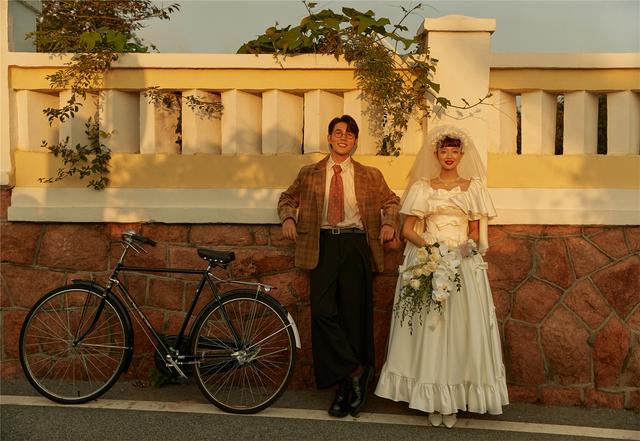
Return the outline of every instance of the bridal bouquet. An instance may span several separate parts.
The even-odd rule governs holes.
[[[394,310],[395,315],[400,319],[402,324],[407,320],[410,330],[413,331],[413,321],[417,314],[422,325],[423,311],[429,313],[432,308],[441,313],[443,305],[454,290],[459,291],[461,287],[461,277],[459,269],[462,257],[466,257],[477,253],[477,247],[474,240],[470,240],[458,248],[450,249],[446,244],[437,242],[418,249],[415,264],[404,268],[400,267],[400,275],[402,284]]]

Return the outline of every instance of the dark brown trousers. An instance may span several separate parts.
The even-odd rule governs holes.
[[[370,251],[365,234],[350,233],[335,235],[323,230],[320,235],[320,246],[319,265],[310,272],[312,335],[312,346],[316,383],[319,388],[326,388],[345,378],[359,366],[374,366],[373,330],[372,271]]]

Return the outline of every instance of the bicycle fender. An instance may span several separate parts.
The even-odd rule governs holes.
[[[285,315],[291,327],[294,334],[295,340],[296,348],[301,349],[301,342],[299,332],[296,324],[293,318],[287,309],[275,298],[268,294],[263,292],[261,296],[275,307],[279,308],[283,315]],[[248,290],[238,289],[225,292],[222,296],[223,298],[230,295],[240,292],[246,292]]]
[[[124,368],[123,372],[127,372],[132,360],[134,341],[134,335],[132,322],[129,313],[118,297],[116,297],[113,293],[109,292],[107,296],[109,300],[114,306],[121,313],[124,320],[124,325],[130,336],[130,347],[126,349],[125,353]],[[79,285],[103,292],[107,289],[100,284],[92,280],[73,279],[72,282],[75,285]]]

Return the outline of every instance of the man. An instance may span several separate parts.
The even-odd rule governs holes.
[[[388,187],[380,171],[354,161],[351,157],[357,146],[359,129],[354,119],[349,114],[332,119],[328,128],[328,139],[330,154],[319,162],[302,168],[293,184],[281,196],[277,206],[284,238],[296,241],[296,266],[310,270],[310,289],[314,368],[317,387],[324,388],[337,384],[336,394],[328,413],[335,417],[357,416],[365,402],[368,383],[373,375],[374,360],[373,341],[372,272],[384,270],[383,243],[393,239],[399,208],[399,198]]]

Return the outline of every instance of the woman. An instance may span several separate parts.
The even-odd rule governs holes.
[[[443,424],[449,428],[455,426],[457,410],[481,413],[501,414],[503,405],[509,404],[498,328],[485,264],[481,256],[487,250],[487,220],[495,216],[495,210],[484,183],[486,173],[473,144],[466,133],[452,126],[442,126],[430,131],[426,144],[416,158],[410,177],[410,184],[403,198],[401,213],[405,215],[402,232],[407,241],[404,264],[399,268],[400,275],[396,289],[394,315],[392,319],[387,356],[375,393],[382,397],[409,403],[409,407],[429,412],[429,421],[434,427]],[[420,317],[411,317],[411,327],[398,311],[401,292],[418,260],[419,250],[434,243],[455,252],[459,287],[449,285],[449,296],[437,307],[424,308]]]

